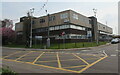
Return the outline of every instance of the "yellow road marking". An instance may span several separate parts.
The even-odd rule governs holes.
[[[91,54],[81,54],[79,55],[88,56],[95,56],[96,57],[101,55]]]
[[[57,69],[61,70],[66,71],[77,73],[80,73],[84,71],[95,64],[99,62],[109,56],[106,56],[96,61],[91,64],[90,64],[81,70],[79,71],[70,70],[62,68],[58,68],[49,66],[36,64],[29,62],[17,61],[9,59],[4,59],[3,57],[3,60],[11,61],[23,63],[27,63],[33,65],[40,66],[48,68]],[[57,54],[57,58],[59,58],[58,53]],[[75,66],[70,66],[73,67]],[[44,52],[43,51],[43,53],[44,53]],[[79,57],[79,56],[78,55],[78,57]],[[37,58],[36,57],[36,59],[37,59]],[[61,60],[60,59],[60,61],[61,61]],[[82,66],[82,65],[81,64],[81,66]],[[76,67],[77,67],[77,66],[76,65]]]
[[[45,52],[42,52],[32,63],[34,64]]]
[[[86,58],[86,60],[94,60],[99,58]]]
[[[61,64],[60,59],[58,54],[57,52],[57,57],[58,63],[58,67],[61,68]]]
[[[39,62],[54,62],[59,60],[50,60],[51,61],[36,61]],[[76,60],[80,60],[78,59],[69,59],[67,60],[60,60],[61,61],[69,61]]]
[[[88,65],[79,65],[81,66],[76,66],[64,67],[62,68],[72,68],[83,67],[87,66]]]
[[[29,54],[33,52],[34,51],[31,51],[23,55],[16,59],[14,60],[16,61]]]
[[[109,56],[106,56],[96,61],[82,69],[83,70],[77,71],[80,73],[84,71],[95,64],[104,59]]]
[[[21,52],[22,51],[17,51],[7,56],[3,57],[4,58],[9,57],[13,55]]]
[[[85,61],[85,60],[78,56],[74,54],[73,53],[74,56],[81,60],[88,65],[89,65],[89,63]]]
[[[49,66],[41,65],[28,62],[18,61],[13,60],[9,59],[5,59],[3,60],[16,62],[23,63],[25,63],[38,66],[49,68],[61,70],[66,71],[77,73],[80,73],[77,71],[71,70],[60,68],[53,67]]]

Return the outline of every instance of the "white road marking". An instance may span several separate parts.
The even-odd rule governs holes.
[[[116,54],[112,54],[111,56],[118,56]]]
[[[104,49],[103,52],[105,54],[103,55],[108,56],[106,52],[105,51]]]
[[[89,50],[81,50],[84,51],[91,51]]]
[[[120,50],[116,50],[114,51],[120,52]]]

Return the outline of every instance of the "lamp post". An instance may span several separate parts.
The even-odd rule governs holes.
[[[32,19],[34,11],[34,8],[33,8],[31,9],[30,9],[31,21],[30,34],[30,49],[32,46],[32,26],[33,20]]]
[[[48,21],[48,30],[47,41],[47,48],[51,47],[50,46],[50,42],[49,31],[49,16],[50,16],[47,11],[48,10],[45,10],[47,15]]]

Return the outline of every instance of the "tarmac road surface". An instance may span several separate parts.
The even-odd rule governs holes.
[[[119,52],[118,48],[118,44],[109,44],[111,45],[104,46],[94,47],[88,50],[79,50],[61,51],[54,51],[50,52],[46,51],[40,51],[28,50],[24,51],[20,50],[16,50],[14,49],[12,50],[8,48],[3,48],[2,53],[2,63],[3,67],[8,66],[13,70],[18,73],[115,73],[113,74],[118,73],[118,59],[119,55],[118,52]]]

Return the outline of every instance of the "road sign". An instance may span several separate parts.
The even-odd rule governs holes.
[[[63,31],[61,35],[65,35],[65,31],[64,33]]]

